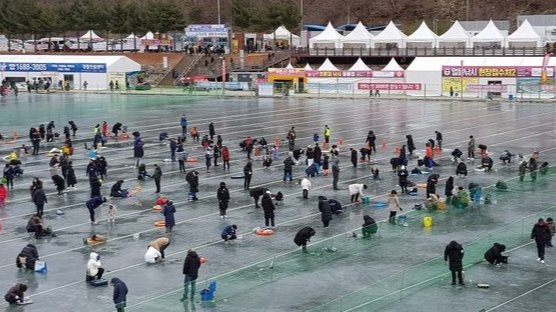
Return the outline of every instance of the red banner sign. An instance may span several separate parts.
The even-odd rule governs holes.
[[[399,91],[399,90],[406,91],[404,90],[413,91],[417,91],[422,89],[422,83],[358,83],[358,89],[363,90],[388,90]]]

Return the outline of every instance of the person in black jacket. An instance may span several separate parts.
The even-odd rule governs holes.
[[[29,244],[23,248],[18,255],[16,259],[16,267],[21,268],[25,267],[25,268],[30,270],[34,270],[35,264],[35,262],[40,259],[39,258],[38,252],[36,246],[32,244]]]
[[[454,196],[454,179],[451,175],[447,180],[446,182],[445,189],[446,203],[449,204],[451,203],[452,196]]]
[[[212,121],[209,125],[209,132],[210,140],[212,141],[214,137],[215,133],[215,127],[213,122]]]
[[[90,197],[92,198],[101,196],[101,182],[98,176],[89,176],[90,190]]]
[[[255,188],[250,190],[250,196],[254,198],[255,206],[255,208],[260,208],[259,203],[259,201],[260,197],[264,195],[268,190],[267,188],[261,187],[257,187]]]
[[[373,218],[368,215],[366,215],[362,218],[364,219],[364,223],[362,226],[362,230],[363,238],[371,238],[373,234],[377,233],[378,229],[378,226]]]
[[[350,148],[350,156],[351,162],[354,168],[358,167],[357,166],[358,157],[357,156],[357,150],[353,148]]]
[[[105,197],[96,196],[89,199],[86,203],[86,207],[88,208],[90,215],[90,222],[93,224],[98,224],[95,220],[95,212],[94,210],[107,201]]]
[[[408,179],[409,173],[405,166],[402,165],[398,171],[398,174],[399,184],[401,188],[401,192],[402,194],[406,194],[409,193],[408,188],[407,190],[408,183]]]
[[[452,285],[456,285],[456,272],[458,279],[460,285],[465,285],[462,274],[463,266],[464,249],[460,244],[455,241],[451,241],[445,248],[444,256],[444,260],[449,262],[449,268],[451,272],[452,278]]]
[[[122,124],[119,122],[118,122],[114,124],[112,128],[112,133],[113,133],[115,138],[116,138],[117,140],[118,136],[119,131],[122,131]]]
[[[376,146],[376,136],[372,130],[371,129],[368,133],[366,140],[366,144],[367,142],[371,151],[371,153],[377,153]]]
[[[219,203],[220,217],[222,219],[227,218],[226,211],[227,210],[230,199],[230,195],[225,182],[220,182],[220,187],[217,192],[217,198]]]
[[[312,236],[314,236],[316,233],[314,229],[310,227],[305,227],[300,230],[299,230],[295,236],[294,241],[294,242],[297,246],[301,246],[303,252],[307,252],[306,246]]]
[[[42,217],[43,213],[44,205],[46,203],[48,203],[47,198],[42,187],[42,183],[37,183],[33,189],[32,192],[32,199],[36,207],[37,215],[41,217]]]
[[[114,287],[113,294],[113,301],[115,305],[117,312],[124,312],[124,308],[126,307],[126,298],[128,291],[127,285],[121,280],[119,278],[115,277],[113,278],[112,278],[110,282],[113,286]]]
[[[488,262],[497,266],[501,263],[507,263],[507,256],[503,256],[502,253],[506,250],[506,246],[502,244],[497,243],[493,243],[495,244],[486,252],[485,251],[484,257]]]
[[[456,174],[459,178],[460,175],[463,175],[465,177],[467,176],[468,170],[467,171],[467,166],[464,162],[460,162],[457,166],[456,170]]]
[[[407,149],[409,153],[408,155],[411,156],[413,155],[413,152],[416,148],[413,140],[412,135],[406,135],[406,143]]]
[[[186,256],[183,267],[184,281],[184,291],[183,295],[181,299],[182,302],[187,300],[187,296],[189,291],[189,286],[191,285],[190,299],[193,299],[196,291],[196,281],[198,277],[198,272],[201,265],[200,257],[198,255],[194,250],[188,250],[187,256]]]
[[[275,225],[275,216],[274,214],[275,206],[271,196],[271,191],[267,191],[263,194],[261,202],[262,208],[264,212],[265,221],[265,225],[274,227]]]
[[[442,133],[438,131],[435,131],[436,137],[436,141],[439,149],[442,149],[442,145],[443,139]]]
[[[52,234],[51,229],[47,228],[47,229],[44,228],[42,219],[39,215],[35,214],[31,216],[31,217],[28,221],[26,228],[27,232],[35,234],[35,238],[39,239],[43,237],[44,236]]]
[[[243,169],[244,177],[244,190],[249,190],[250,186],[250,184],[253,172],[252,171],[252,164],[249,160],[246,165],[245,165]]]
[[[189,185],[189,189],[188,200],[190,201],[194,201],[198,200],[197,195],[199,191],[198,187],[199,183],[198,172],[194,170],[191,171],[187,173],[185,178]]]
[[[156,164],[154,165],[155,169],[152,177],[154,179],[156,187],[156,193],[160,193],[161,189],[161,183],[162,171],[160,167]]]
[[[110,196],[115,197],[120,197],[124,198],[127,197],[128,193],[127,189],[122,189],[122,184],[125,182],[122,180],[120,180],[116,182],[111,188]]]
[[[20,303],[24,303],[25,302],[24,293],[27,289],[27,285],[25,284],[17,283],[14,287],[10,288],[10,289],[6,294],[4,298],[10,304]]]
[[[538,257],[537,261],[539,261],[544,264],[545,249],[547,242],[551,240],[551,233],[549,228],[544,219],[540,218],[537,223],[533,227],[531,235],[531,239],[535,240],[537,248]]]
[[[72,132],[72,136],[76,137],[76,132],[78,129],[78,128],[74,122],[75,121],[70,121],[68,122],[71,128]]]
[[[59,175],[55,175],[51,177],[52,180],[56,186],[56,187],[58,194],[59,195],[63,195],[63,191],[65,190],[65,182],[64,178]]]
[[[332,210],[329,202],[327,198],[323,196],[319,196],[318,199],[319,199],[318,208],[321,213],[321,219],[323,223],[323,228],[328,228],[329,224],[329,222],[332,218]]]
[[[431,196],[429,195],[436,195],[436,184],[438,183],[439,175],[437,174],[432,174],[427,178],[426,191],[426,197],[427,199]]]
[[[294,163],[294,162],[291,156],[289,154],[288,157],[283,161],[284,167],[284,172],[283,181],[285,182],[287,178],[290,181],[292,181],[292,171]]]

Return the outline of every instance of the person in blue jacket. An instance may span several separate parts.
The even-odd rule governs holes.
[[[115,305],[117,312],[124,312],[124,308],[126,307],[126,303],[128,290],[127,286],[123,281],[116,277],[113,277],[110,282],[113,286],[114,287],[113,294],[113,301]]]
[[[236,239],[237,237],[236,233],[237,227],[234,223],[233,225],[229,225],[224,228],[221,234],[221,238],[224,239],[227,243],[227,241]]]
[[[182,129],[182,137],[184,141],[185,141],[187,134],[187,119],[185,115],[186,114],[183,114],[180,120],[180,125]]]

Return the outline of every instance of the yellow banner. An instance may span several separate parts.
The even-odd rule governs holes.
[[[472,84],[478,84],[479,82],[479,78],[463,78],[463,82],[461,78],[443,78],[442,81],[442,91],[445,92],[450,92],[450,88],[452,88],[452,92],[459,93],[462,86],[462,81],[463,83],[463,87],[465,93],[467,89],[467,85]]]

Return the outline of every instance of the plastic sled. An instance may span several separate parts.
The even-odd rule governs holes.
[[[29,298],[24,298],[24,300],[22,303],[21,301],[17,301],[17,305],[24,305],[31,304],[34,302]]]
[[[90,285],[96,287],[103,286],[107,286],[108,284],[108,280],[102,278],[100,279],[95,279],[88,282],[89,284]]]
[[[154,222],[154,226],[157,227],[165,227],[165,221],[163,220],[158,220]]]

